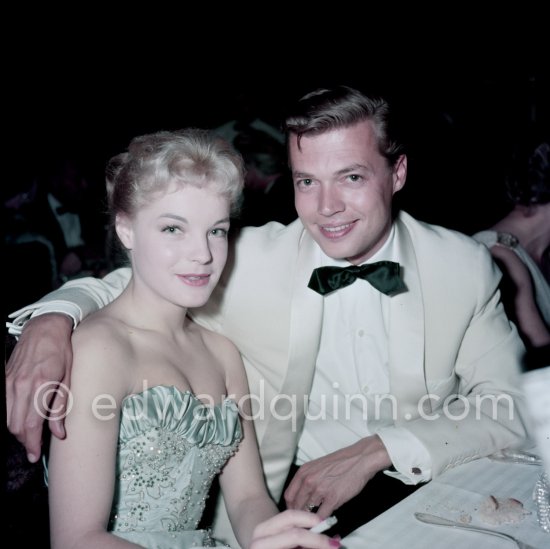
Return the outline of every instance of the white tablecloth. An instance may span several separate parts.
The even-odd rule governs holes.
[[[534,486],[543,468],[539,466],[498,462],[485,458],[459,466],[449,471],[419,489],[410,496],[357,530],[342,540],[342,547],[346,549],[500,549],[513,548],[514,544],[503,539],[475,532],[424,524],[415,519],[414,512],[423,512],[458,521],[463,518],[471,515],[471,524],[491,528],[512,535],[518,539],[540,549],[550,549],[550,534],[545,533],[537,523],[536,508],[532,496]],[[512,497],[521,501],[528,513],[520,523],[491,526],[480,521],[477,515],[479,504],[490,495],[505,498]]]

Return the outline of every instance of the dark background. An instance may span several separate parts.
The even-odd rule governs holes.
[[[467,54],[435,44],[433,48],[412,52],[404,45],[397,56],[370,45],[343,47],[325,53],[311,48],[306,52],[300,44],[265,53],[251,48],[219,49],[212,55],[195,46],[190,55],[189,46],[181,43],[179,55],[176,41],[170,42],[170,47],[157,43],[118,44],[112,52],[100,51],[74,35],[61,45],[46,44],[14,59],[14,97],[7,105],[11,119],[16,122],[14,160],[15,172],[2,189],[7,197],[25,187],[47,161],[75,153],[88,160],[99,188],[103,183],[103,167],[109,157],[123,150],[133,136],[162,129],[175,129],[186,126],[215,127],[237,116],[239,99],[244,93],[253,104],[252,109],[263,119],[278,125],[288,102],[317,87],[342,83],[387,94],[402,108],[410,142],[408,183],[400,198],[404,207],[419,217],[470,233],[491,224],[503,213],[502,184],[511,145],[535,127],[548,127],[550,105],[549,68],[546,50],[536,43],[518,50],[488,40],[485,46]]]
[[[131,7],[124,15],[89,13],[90,6],[82,3],[77,14],[48,4],[41,13],[30,5],[6,14],[3,73],[5,130],[2,196],[6,199],[23,190],[54,160],[77,155],[87,161],[101,196],[105,163],[111,156],[124,150],[131,138],[144,133],[187,126],[215,127],[236,117],[238,100],[244,93],[253,103],[258,116],[277,126],[287,103],[320,86],[343,84],[388,93],[403,111],[410,144],[408,182],[400,197],[403,207],[419,218],[470,233],[491,225],[506,210],[502,188],[510,147],[536,129],[548,132],[550,105],[550,72],[547,18],[534,11],[521,16],[516,5],[506,24],[502,24],[502,9],[485,17],[462,6],[463,13],[416,13],[397,26],[394,13],[383,17],[373,12],[373,5],[364,5],[361,15],[349,6],[332,5],[323,12],[318,4],[308,9],[308,21],[297,21],[295,12],[263,6],[263,12],[247,13],[249,23],[236,25],[241,15],[220,13],[220,7],[208,6],[210,12],[198,18],[186,3],[170,9],[160,6]],[[9,499],[8,530],[35,547],[47,547],[47,513],[41,466],[28,466],[20,449],[11,437],[5,454],[15,461],[8,466],[13,491]],[[323,26],[311,20],[312,15],[322,15]]]

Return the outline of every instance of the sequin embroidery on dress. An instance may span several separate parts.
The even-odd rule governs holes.
[[[116,487],[109,528],[115,534],[152,549],[163,549],[167,547],[222,546],[213,541],[207,530],[197,530],[213,480],[236,450],[242,436],[237,404],[229,399],[214,407],[207,406],[190,392],[182,392],[174,387],[157,386],[125,399],[122,406],[117,459]]]

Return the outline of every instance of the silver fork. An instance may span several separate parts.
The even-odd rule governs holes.
[[[495,536],[495,537],[499,537],[515,543],[519,549],[537,549],[532,546],[524,543],[510,535],[490,529],[462,523],[450,520],[430,514],[416,512],[414,515],[416,519],[422,522],[435,525],[451,527],[459,529],[464,529]]]

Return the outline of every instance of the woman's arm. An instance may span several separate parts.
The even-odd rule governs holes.
[[[250,400],[246,398],[248,391],[243,365],[236,362],[241,360],[236,349],[230,349],[231,355],[225,354],[228,358],[232,355],[233,362],[227,370],[227,385],[229,397],[235,398],[240,410],[243,433],[243,438],[236,453],[229,461],[220,475],[220,483],[231,523],[236,536],[242,547],[250,547],[253,531],[258,524],[276,515],[278,510],[275,504],[268,494],[263,476],[252,418]]]
[[[71,389],[72,405],[66,419],[67,436],[63,441],[52,437],[49,461],[49,492],[50,520],[52,548],[119,548],[136,546],[106,531],[114,493],[116,456],[119,427],[120,403],[129,390],[129,373],[122,365],[128,362],[110,338],[108,327],[95,325],[89,330],[87,325],[75,332],[73,380]],[[116,408],[100,408],[108,402],[107,398],[116,402]],[[99,395],[110,395],[100,400],[96,400]]]
[[[266,548],[272,549],[298,547],[324,549],[339,547],[339,542],[332,540],[326,536],[312,533],[308,529],[320,522],[321,518],[314,514],[303,511],[287,511],[280,513],[267,491],[265,483],[255,435],[247,381],[243,364],[237,349],[226,339],[216,334],[217,350],[224,359],[226,367],[226,385],[229,397],[234,398],[239,405],[243,429],[243,438],[235,455],[230,459],[220,475],[220,484],[230,519],[236,536],[243,548],[261,549]]]
[[[536,302],[533,283],[528,269],[515,252],[505,247],[496,245],[492,247],[490,251],[509,283],[511,296],[506,296],[506,289],[503,290],[503,298],[508,297],[513,304],[514,309],[511,315],[516,321],[520,332],[528,345],[535,348],[550,344],[550,332],[541,315]]]

